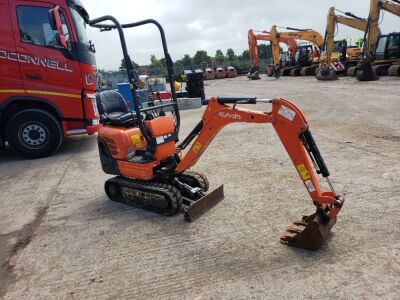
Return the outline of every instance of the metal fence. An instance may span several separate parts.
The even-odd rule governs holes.
[[[117,88],[117,83],[126,83],[128,80],[124,70],[120,70],[118,71],[112,71],[104,72],[100,73],[100,80],[105,83],[108,87],[113,89]],[[226,67],[231,66],[235,67],[239,75],[247,74],[251,67],[253,63],[249,60],[243,61],[235,60],[237,61],[224,62],[220,64],[215,64],[214,62],[214,67],[218,66],[222,67]],[[139,67],[139,75],[145,74],[150,76],[148,77],[160,77],[167,78],[167,73],[166,68],[159,68]],[[184,70],[189,70],[202,69],[202,65],[193,64],[186,66],[175,66],[174,68],[175,74],[179,77],[180,73],[182,75]],[[272,59],[260,59],[260,71],[263,71],[268,65],[272,63]]]

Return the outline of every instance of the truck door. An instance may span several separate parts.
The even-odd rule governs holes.
[[[11,27],[10,11],[7,0],[0,0],[0,87],[3,91],[7,88],[12,90],[22,88],[22,82],[20,70],[18,64],[12,26]]]
[[[13,8],[15,12],[11,17],[14,29],[14,35],[23,82],[24,88],[30,96],[44,98],[55,104],[63,114],[63,118],[83,118],[82,97],[83,83],[81,77],[80,63],[68,55],[68,51],[60,47],[56,37],[56,31],[51,28],[48,10],[54,7],[54,4],[44,2],[18,1]],[[74,38],[71,32],[72,24],[61,8],[61,20],[63,24],[63,29],[68,45],[72,45],[70,40]]]

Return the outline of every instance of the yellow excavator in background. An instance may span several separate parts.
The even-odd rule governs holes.
[[[288,27],[285,27],[285,29],[294,31],[286,32],[277,32],[277,25],[272,25],[270,32],[271,45],[274,65],[273,63],[272,69],[274,74],[290,75],[295,76],[304,75],[314,75],[315,70],[318,66],[320,57],[319,47],[323,44],[324,40],[321,34],[310,29],[300,29]],[[311,42],[313,45],[298,46],[296,54],[292,59],[295,60],[295,66],[284,68],[281,70],[279,62],[280,54],[279,40],[283,38],[306,41]]]
[[[250,70],[247,75],[248,78],[254,80],[260,79],[259,74],[260,61],[258,53],[257,42],[259,40],[267,41],[271,41],[270,33],[266,31],[258,31],[251,29],[248,32],[248,41],[250,56],[252,62],[252,66]],[[278,41],[286,44],[288,48],[290,54],[294,56],[296,52],[298,46],[295,40],[290,38],[283,38],[278,38]],[[280,75],[274,73],[268,74],[268,71],[266,75],[272,75],[276,77]]]
[[[381,35],[379,27],[381,11],[386,11],[397,16],[400,16],[400,0],[370,0],[370,10],[368,20],[367,32],[364,37],[363,45],[363,49],[357,66],[348,70],[348,75],[355,75],[359,81],[370,81],[378,79],[381,76],[387,75],[400,76],[400,32],[395,32],[387,34]]]
[[[316,78],[319,80],[332,80],[337,79],[337,71],[343,71],[352,65],[357,65],[357,58],[361,50],[360,48],[347,48],[347,45],[343,45],[343,55],[334,55],[334,50],[339,50],[334,48],[334,38],[337,24],[342,24],[359,30],[365,32],[367,31],[368,21],[365,19],[360,18],[349,12],[345,12],[344,15],[336,15],[334,7],[330,7],[328,13],[323,49],[320,64],[316,72]]]

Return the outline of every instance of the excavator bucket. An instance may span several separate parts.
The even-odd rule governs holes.
[[[294,222],[286,231],[279,241],[283,244],[314,251],[319,249],[327,238],[332,228],[336,222],[336,217],[331,219],[321,214],[316,213],[309,216],[303,216],[302,220]]]
[[[247,78],[254,80],[256,80],[260,79],[258,67],[253,66],[250,70],[247,75]]]
[[[356,72],[356,78],[360,81],[374,81],[378,79],[378,77],[376,73],[374,71],[370,63],[364,63],[359,66]]]
[[[324,81],[333,80],[337,80],[338,78],[338,77],[335,71],[329,68],[327,69],[321,68],[317,68],[316,73],[316,78],[319,80],[326,80]]]
[[[185,218],[186,220],[191,222],[195,220],[205,213],[207,211],[224,199],[224,195],[223,186],[222,184],[221,186],[204,196],[198,200],[197,200],[189,205],[187,209],[185,214]]]

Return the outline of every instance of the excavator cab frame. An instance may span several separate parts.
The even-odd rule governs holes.
[[[138,22],[121,25],[113,16],[107,15],[88,21],[88,24],[92,27],[98,28],[102,31],[108,31],[114,29],[118,31],[122,51],[127,73],[129,85],[134,105],[133,109],[135,113],[134,119],[137,119],[137,123],[148,145],[148,149],[150,153],[154,152],[157,145],[161,143],[153,136],[146,120],[149,116],[150,113],[156,110],[156,108],[152,107],[143,108],[138,96],[137,91],[139,84],[139,77],[138,73],[134,68],[132,61],[128,53],[124,32],[123,28],[132,28],[150,24],[154,25],[159,29],[164,54],[172,98],[170,103],[167,103],[157,106],[157,109],[163,109],[163,113],[167,108],[171,110],[175,123],[175,130],[161,142],[165,144],[171,141],[177,141],[178,139],[180,124],[180,117],[179,108],[177,102],[176,93],[174,83],[174,68],[172,60],[168,50],[164,31],[161,25],[156,21],[152,19],[148,19]],[[101,23],[109,20],[113,25]]]

